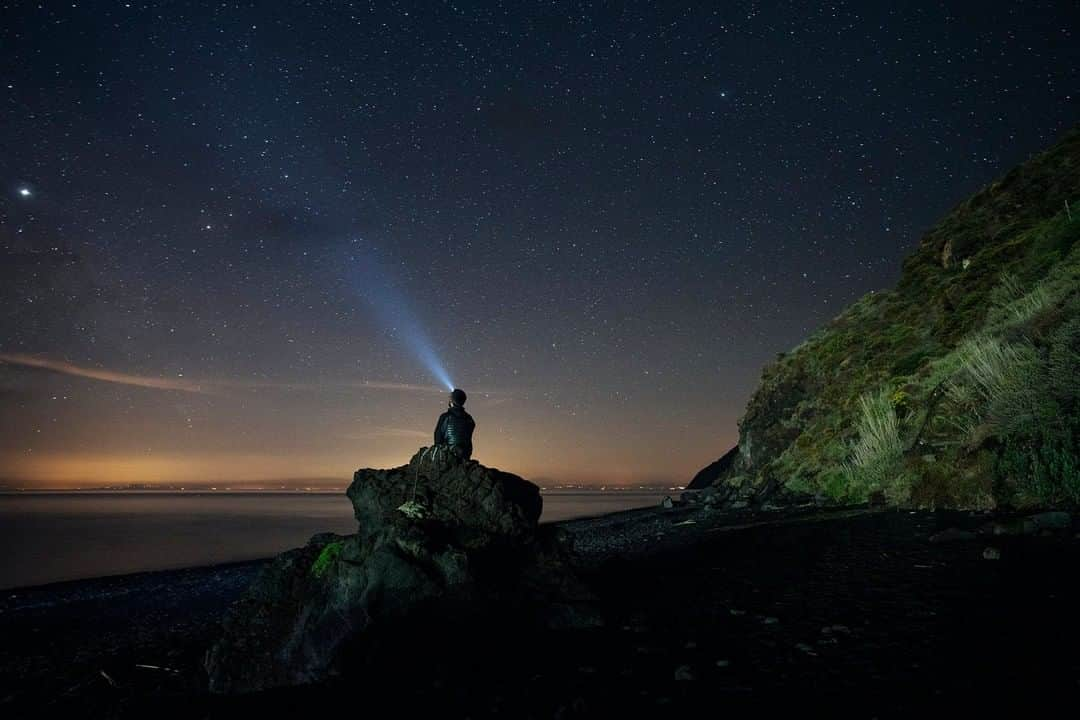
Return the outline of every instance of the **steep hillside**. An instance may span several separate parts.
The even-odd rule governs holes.
[[[738,455],[723,465],[710,490],[721,502],[818,495],[840,502],[857,502],[882,492],[892,503],[927,507],[1080,505],[1080,244],[1080,129],[1076,128],[1046,152],[1026,162],[957,207],[923,238],[917,250],[906,260],[896,289],[867,295],[766,369],[741,421]]]

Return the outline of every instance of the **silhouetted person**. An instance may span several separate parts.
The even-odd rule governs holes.
[[[464,459],[470,459],[472,451],[472,436],[475,426],[474,419],[462,408],[466,401],[466,393],[459,389],[454,389],[450,396],[449,409],[439,417],[434,434],[434,442],[436,446],[442,445],[448,446]]]

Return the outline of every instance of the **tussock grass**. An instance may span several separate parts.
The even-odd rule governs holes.
[[[1030,291],[1001,308],[1010,323],[1015,324],[1022,324],[1044,311],[1053,303],[1053,299],[1046,286],[1040,284]]]
[[[1003,395],[1014,393],[1027,385],[1018,370],[1031,361],[1028,349],[1008,344],[996,337],[984,335],[968,339],[957,349],[961,364],[956,377],[949,384],[949,394],[957,399],[965,400],[975,396],[985,401],[991,401]]]
[[[1037,421],[1040,414],[1039,395],[1044,373],[1036,350],[1030,343],[1010,344],[998,337],[983,335],[965,341],[957,350],[961,368],[947,384],[946,393],[959,409],[954,424],[974,445],[988,434],[1007,434]]]
[[[876,393],[862,395],[859,400],[861,414],[858,427],[859,439],[852,447],[853,462],[858,465],[869,465],[882,458],[898,456],[902,451],[899,430],[899,421],[891,397],[892,393],[883,390]]]
[[[859,399],[860,414],[857,425],[858,439],[852,444],[850,460],[843,465],[843,473],[848,485],[848,491],[854,498],[865,499],[872,492],[883,489],[893,501],[899,501],[904,493],[899,464],[904,450],[901,438],[900,423],[892,399],[895,394],[884,388],[876,392],[862,394]]]

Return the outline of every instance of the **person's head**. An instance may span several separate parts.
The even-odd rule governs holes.
[[[462,406],[465,404],[467,397],[465,392],[460,389],[454,389],[451,394],[449,404],[452,406]]]

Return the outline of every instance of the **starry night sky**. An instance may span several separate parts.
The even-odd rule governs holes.
[[[863,3],[226,3],[0,2],[0,480],[33,486],[150,482],[347,482],[356,466],[398,466],[429,438],[447,393],[422,356],[424,344],[470,397],[467,407],[478,421],[475,458],[542,482],[681,483],[736,442],[738,418],[763,366],[867,291],[889,287],[923,231],[965,196],[1048,144],[1080,118],[1080,5],[1071,2]]]

